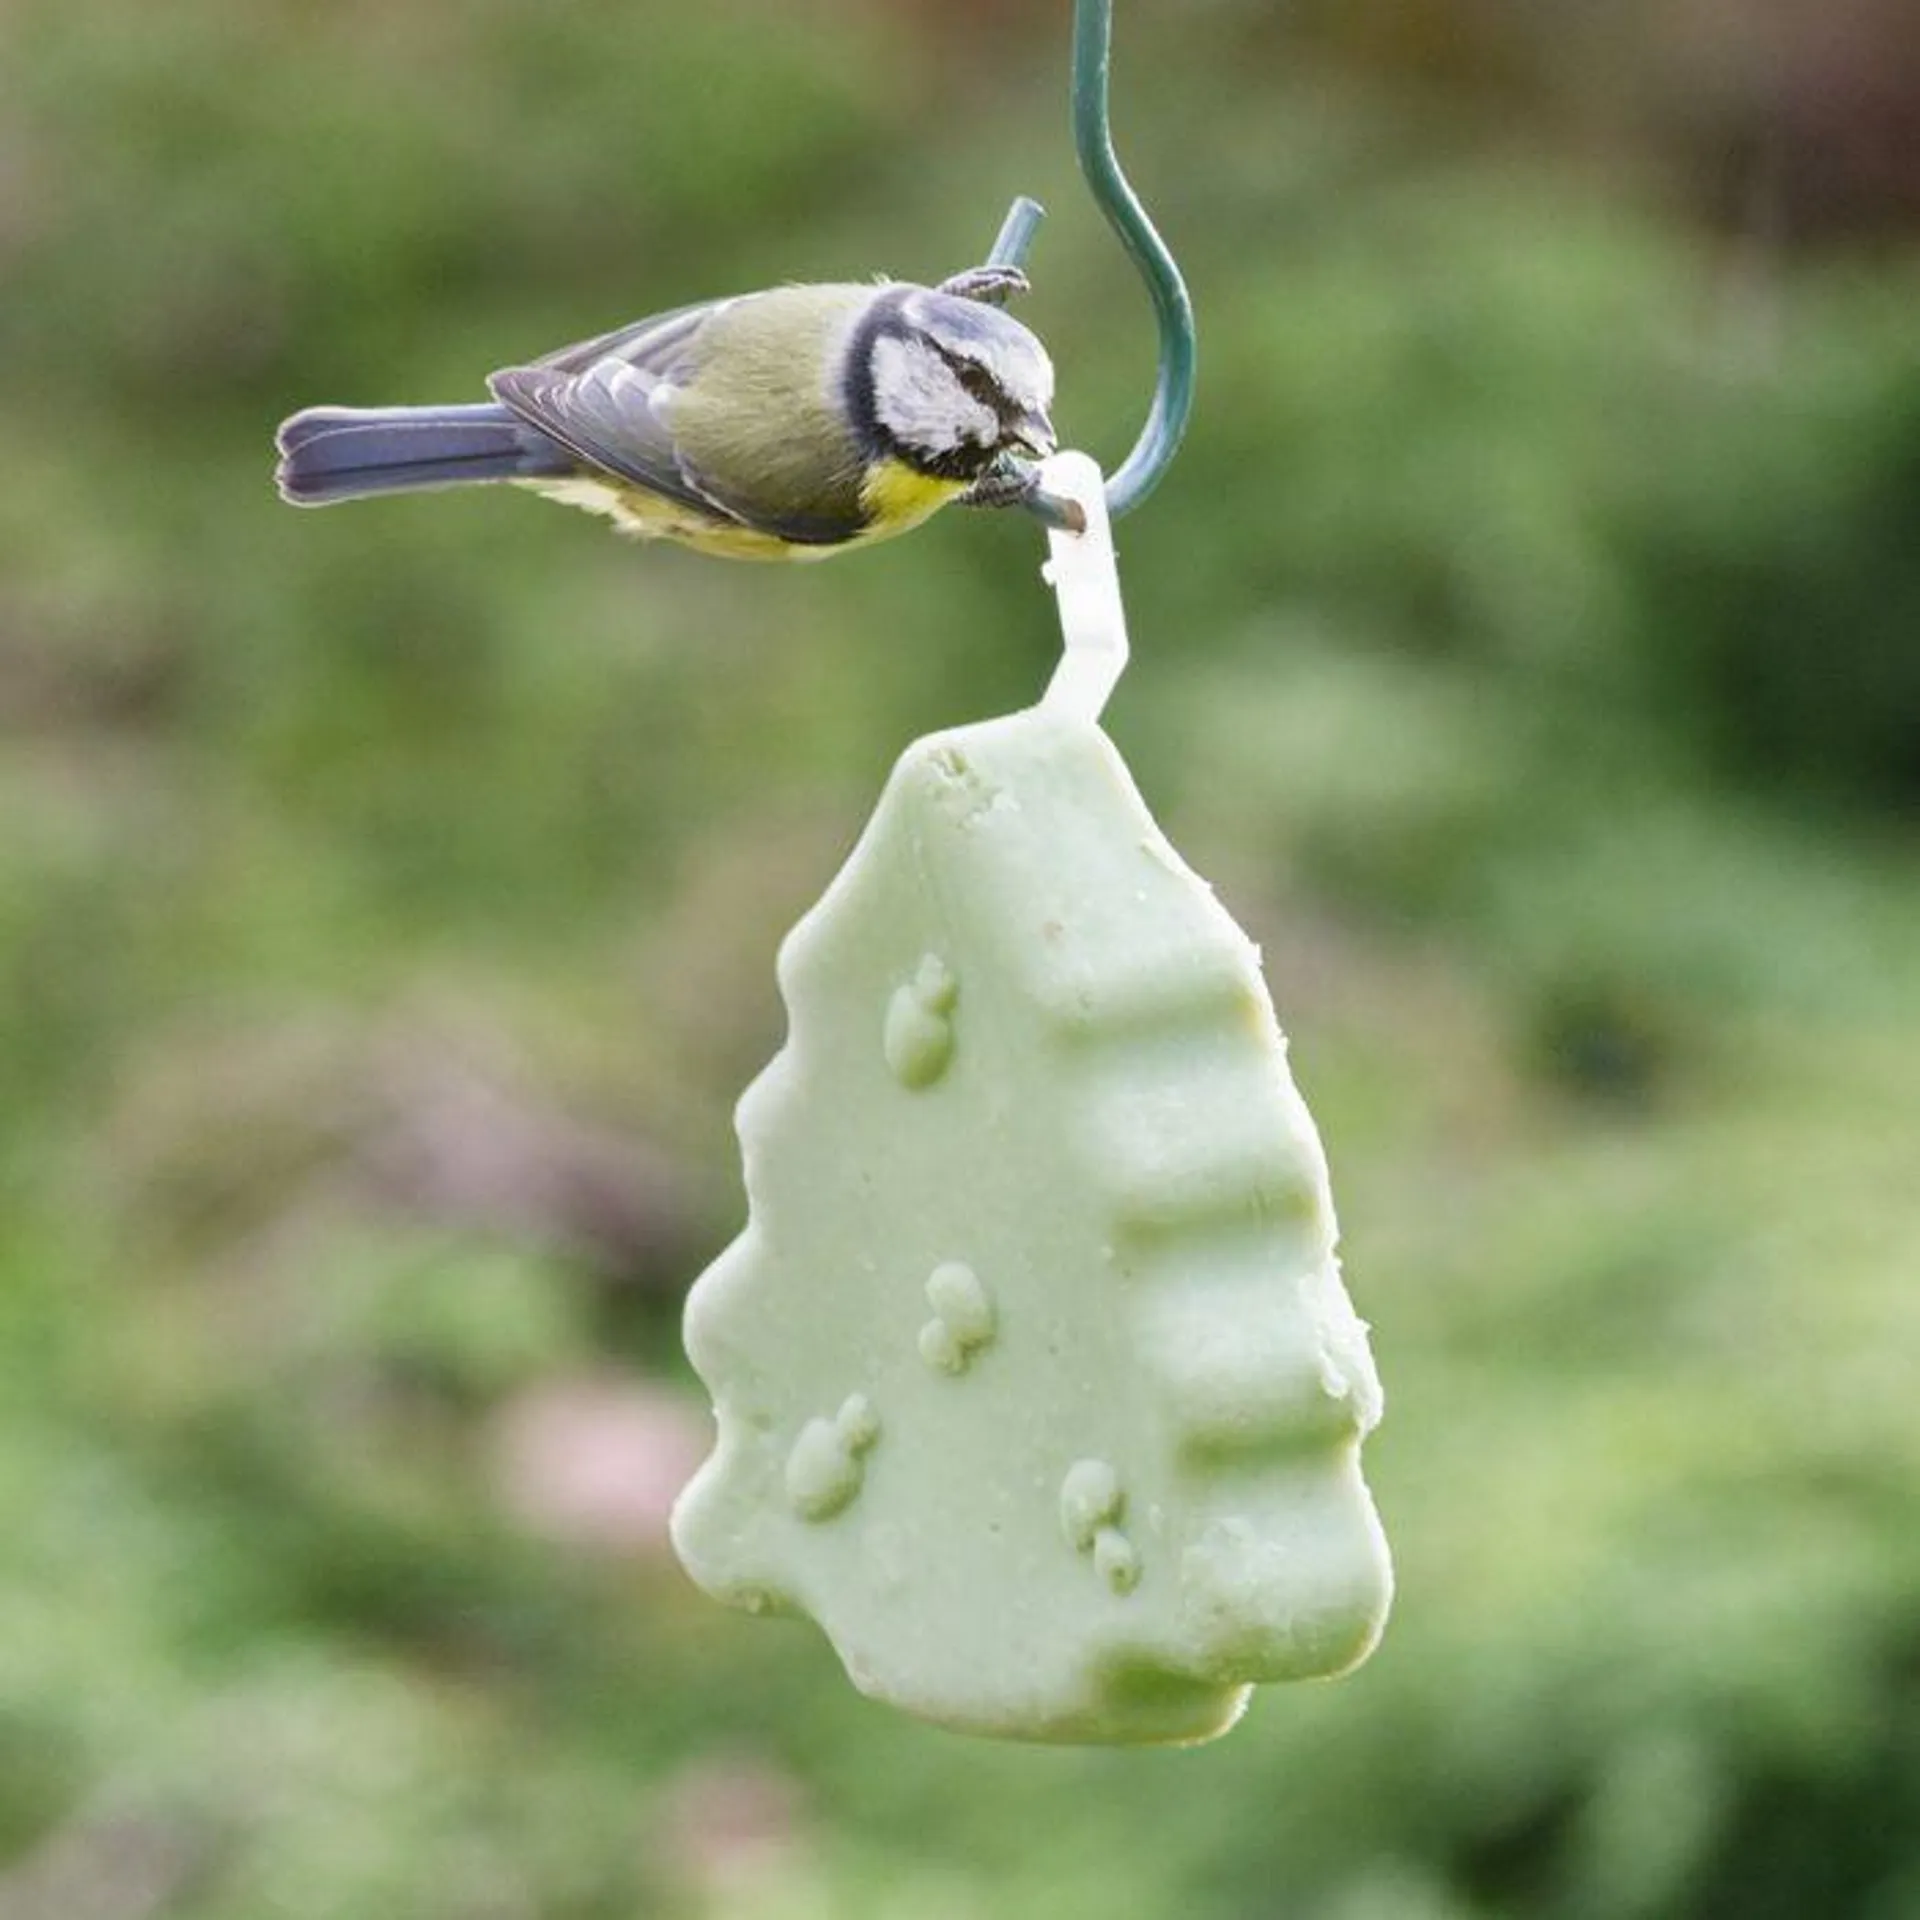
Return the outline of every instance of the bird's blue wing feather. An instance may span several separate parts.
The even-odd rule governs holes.
[[[681,357],[702,325],[734,300],[718,299],[693,303],[636,320],[603,334],[541,356],[530,365],[569,374],[581,373],[598,361],[617,354],[639,368],[661,369]]]
[[[590,465],[722,522],[739,517],[700,489],[682,462],[659,398],[685,369],[702,327],[732,301],[702,302],[650,317],[557,352],[527,366],[503,369],[487,382],[497,400]]]

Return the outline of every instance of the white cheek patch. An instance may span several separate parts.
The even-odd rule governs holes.
[[[932,347],[915,340],[883,336],[874,344],[873,371],[876,414],[882,425],[901,442],[936,454],[953,451],[966,441],[983,447],[998,442],[1000,425],[991,408],[969,396],[943,358]]]

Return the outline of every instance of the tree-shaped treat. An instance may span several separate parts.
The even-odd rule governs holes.
[[[1357,1457],[1382,1403],[1367,1343],[1340,1281],[1325,1164],[1247,939],[1157,831],[1109,739],[1091,721],[1037,709],[921,741],[904,755],[853,857],[780,955],[791,1037],[739,1106],[750,1214],[746,1230],[697,1283],[687,1308],[687,1346],[716,1403],[719,1442],[675,1513],[675,1543],[697,1582],[729,1602],[811,1615],[866,1692],[956,1728],[1039,1740],[1186,1741],[1216,1735],[1236,1719],[1251,1683],[1334,1673],[1365,1657],[1390,1598],[1390,1564]]]

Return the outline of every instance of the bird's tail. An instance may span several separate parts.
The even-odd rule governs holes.
[[[499,404],[363,409],[316,407],[291,416],[279,429],[277,483],[283,498],[299,506],[322,505],[357,497],[478,482],[559,476],[575,464],[565,449]]]

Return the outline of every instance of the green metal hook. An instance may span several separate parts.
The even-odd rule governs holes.
[[[1112,142],[1109,112],[1112,0],[1076,0],[1073,48],[1073,119],[1077,156],[1094,198],[1143,276],[1154,304],[1159,336],[1159,364],[1156,388],[1148,418],[1130,454],[1106,482],[1108,512],[1115,520],[1140,504],[1158,483],[1182,441],[1191,411],[1197,349],[1192,304],[1178,267],[1120,168]],[[991,265],[1022,265],[1045,210],[1024,196],[1012,206],[989,258]],[[1077,515],[1070,505],[1036,494],[1027,504],[1048,524],[1068,526]]]

